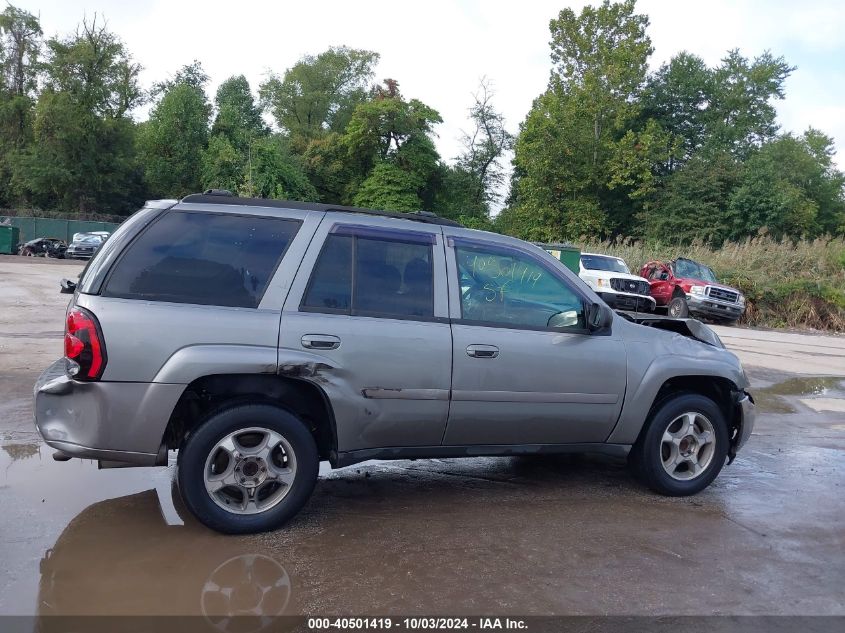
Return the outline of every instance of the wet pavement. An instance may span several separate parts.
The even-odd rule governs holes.
[[[799,375],[784,372],[779,360],[764,362],[761,342],[749,343],[750,330],[730,330],[756,357],[748,369],[763,413],[746,448],[706,491],[692,498],[672,499],[653,495],[631,479],[622,459],[577,456],[371,462],[336,471],[323,469],[312,500],[287,527],[274,533],[247,537],[223,537],[200,526],[184,511],[172,485],[174,468],[101,470],[91,461],[54,462],[31,425],[31,385],[43,366],[59,355],[61,319],[67,298],[57,294],[57,280],[68,267],[0,263],[0,511],[0,614],[203,614],[212,624],[234,614],[666,614],[845,614],[845,413],[835,408],[845,401],[844,367],[830,369],[829,355],[813,366],[813,350],[791,339],[789,345],[804,350]],[[817,343],[838,351],[842,338],[814,336]]]

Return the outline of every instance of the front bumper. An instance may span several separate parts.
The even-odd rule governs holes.
[[[654,312],[656,304],[655,300],[651,296],[604,290],[597,293],[609,307],[616,309],[647,312]]]
[[[738,320],[742,315],[744,311],[744,305],[724,301],[706,296],[687,294],[686,297],[689,311],[694,314],[714,318],[734,320]]]
[[[36,427],[46,444],[72,457],[112,461],[151,466],[161,461],[161,443],[169,418],[185,387],[179,384],[101,382],[83,382],[72,379],[66,374],[66,360],[62,358],[50,365],[37,380],[34,389],[34,414]]]
[[[94,250],[72,250],[68,249],[65,253],[65,258],[74,259],[90,259],[94,254]]]
[[[757,418],[756,408],[752,396],[744,391],[734,393],[735,409],[735,427],[736,431],[731,440],[731,445],[729,451],[729,459],[732,462],[736,455],[737,451],[745,445],[752,433]]]

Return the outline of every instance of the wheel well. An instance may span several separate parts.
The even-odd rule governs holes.
[[[689,376],[676,376],[665,381],[656,396],[648,415],[648,420],[665,400],[679,393],[692,393],[704,396],[714,401],[721,411],[729,425],[729,435],[732,442],[741,416],[733,396],[738,389],[734,383],[726,378],[716,376],[700,375],[691,375]]]
[[[294,378],[269,375],[237,374],[217,374],[199,378],[188,385],[174,408],[163,436],[162,443],[169,449],[177,449],[190,431],[214,410],[230,404],[249,402],[272,404],[290,411],[305,423],[314,436],[321,459],[328,459],[332,451],[336,449],[336,437],[334,416],[328,397],[319,387],[308,381]]]
[[[672,298],[680,297],[684,297],[687,295],[686,294],[683,290],[683,289],[678,286],[675,286],[673,291]]]

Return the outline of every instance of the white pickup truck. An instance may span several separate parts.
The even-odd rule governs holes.
[[[612,256],[589,253],[582,253],[580,257],[579,276],[584,281],[612,308],[626,310],[653,312],[656,305],[655,301],[650,295],[650,286],[648,281],[639,276],[631,274],[628,267],[623,259]]]

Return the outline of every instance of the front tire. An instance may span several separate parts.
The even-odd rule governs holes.
[[[713,400],[697,394],[684,393],[673,396],[663,402],[652,415],[632,450],[629,459],[635,475],[652,490],[668,496],[685,496],[695,494],[707,487],[716,477],[725,463],[728,452],[729,438],[727,424],[721,410]]]
[[[190,434],[179,451],[178,474],[179,489],[186,506],[199,521],[214,530],[230,534],[249,534],[277,529],[298,513],[310,496],[316,483],[319,466],[319,457],[315,441],[305,424],[289,411],[271,405],[257,404],[236,406],[213,413]]]
[[[672,299],[668,305],[668,316],[675,318],[687,318],[689,315],[689,310],[686,298],[679,296]]]

